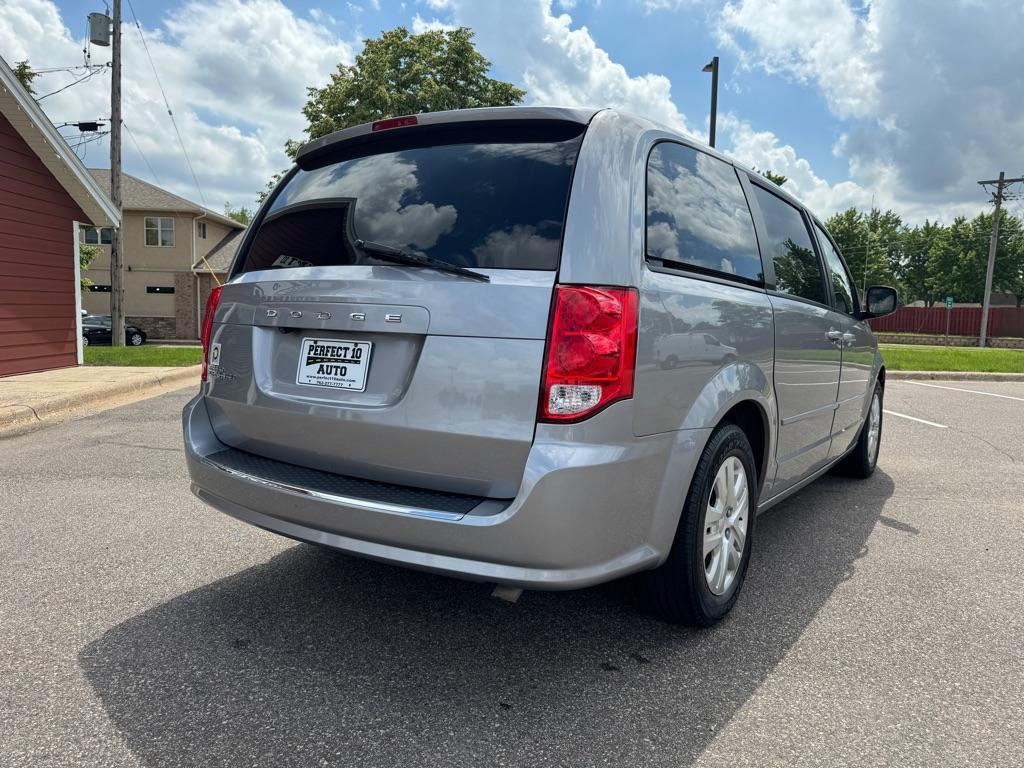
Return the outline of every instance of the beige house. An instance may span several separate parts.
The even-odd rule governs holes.
[[[125,173],[122,183],[123,210],[122,231],[124,274],[124,300],[126,320],[144,330],[151,339],[198,339],[203,302],[210,289],[201,290],[200,275],[192,268],[225,243],[236,241],[243,224]],[[93,286],[83,292],[82,307],[91,314],[110,314],[109,247],[112,231],[105,228],[83,227],[80,237],[81,243],[100,246],[101,253],[82,274],[93,282]],[[109,189],[109,169],[90,169],[89,173],[102,189]],[[205,282],[213,281],[208,273]]]

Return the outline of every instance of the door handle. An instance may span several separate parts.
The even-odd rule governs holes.
[[[834,329],[830,329],[826,334],[826,338],[830,341],[834,343],[840,342],[843,338],[843,334],[839,331]]]
[[[846,346],[852,346],[856,339],[855,335],[848,332],[844,332],[841,337],[843,342]]]

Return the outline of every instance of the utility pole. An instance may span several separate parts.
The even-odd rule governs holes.
[[[977,182],[982,186],[995,184],[994,203],[995,203],[992,232],[990,240],[983,300],[983,304],[979,342],[979,347],[985,348],[987,341],[991,293],[998,240],[1001,207],[1004,196],[1004,188],[1010,184],[1024,182],[1024,177],[1019,178],[1005,179],[1005,172],[1000,171],[998,180],[987,180]]]
[[[719,57],[715,55],[711,61],[703,67],[702,71],[711,73],[712,77],[711,100],[709,144],[713,149],[715,147],[716,135],[717,104],[718,88]]]
[[[121,110],[121,0],[112,0],[113,14],[112,69],[110,139],[110,165],[111,199],[118,212],[122,212],[121,165],[121,131],[122,127]],[[123,290],[122,235],[119,227],[114,227],[112,235],[110,257],[110,275],[111,345],[119,348],[125,344]]]

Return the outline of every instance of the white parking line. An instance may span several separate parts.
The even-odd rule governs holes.
[[[911,416],[886,409],[883,409],[885,414],[894,416],[910,420],[939,428],[948,428],[948,426],[934,422]]]
[[[949,390],[989,396],[1017,401],[1024,402],[1024,398],[1019,397],[968,389],[931,384],[912,380],[908,381],[905,380],[906,383],[935,388],[939,388]]]

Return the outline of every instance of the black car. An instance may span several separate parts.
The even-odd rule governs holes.
[[[87,315],[82,318],[82,325],[83,345],[87,346],[92,344],[101,345],[110,345],[112,340],[111,319],[110,315]],[[131,346],[139,346],[146,342],[147,336],[143,330],[133,325],[125,324],[125,344]]]

